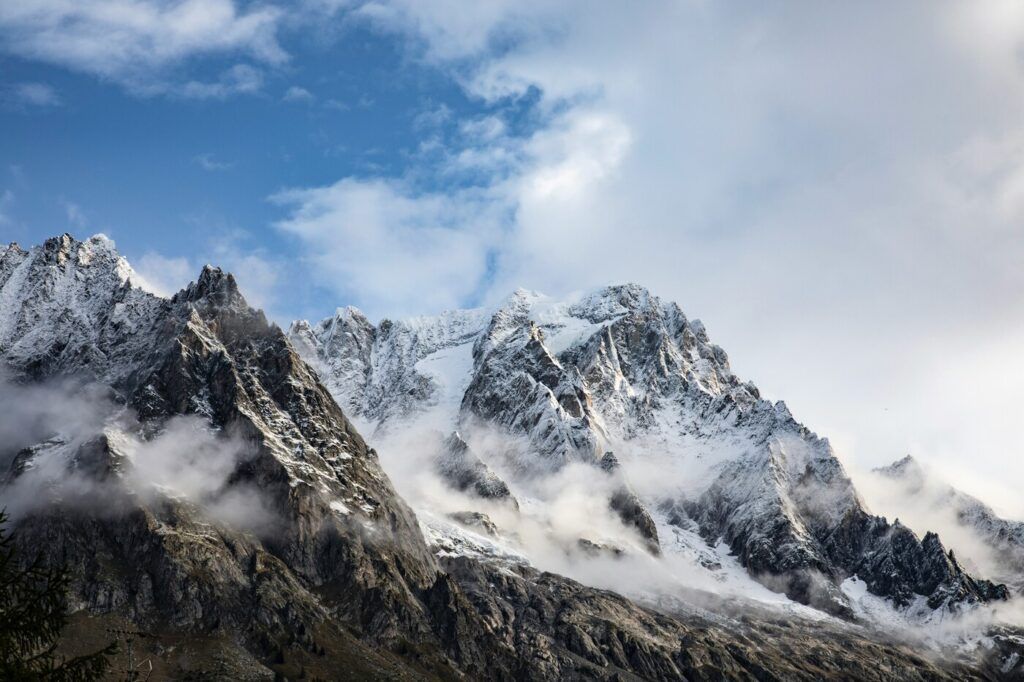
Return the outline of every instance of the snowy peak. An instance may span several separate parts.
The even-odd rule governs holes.
[[[227,309],[243,310],[249,307],[241,293],[232,274],[226,273],[217,267],[207,264],[203,268],[197,280],[188,284],[185,289],[173,296],[172,303],[185,302]]]
[[[932,579],[922,579],[905,556],[932,556],[934,548],[905,529],[894,532],[885,520],[868,515],[855,488],[827,442],[798,423],[784,403],[763,400],[756,386],[733,375],[726,352],[711,342],[704,325],[635,283],[605,287],[558,300],[520,288],[490,311],[472,310],[373,325],[346,312],[315,325],[295,323],[291,333],[296,346],[306,351],[339,402],[379,431],[413,431],[426,422],[445,433],[458,428],[468,448],[499,435],[504,446],[479,450],[480,466],[495,465],[512,489],[528,488],[579,463],[606,470],[617,482],[609,494],[609,506],[657,552],[662,538],[697,532],[712,548],[724,542],[756,579],[782,589],[793,598],[848,617],[854,610],[839,584],[858,574],[872,592],[901,603],[908,592],[941,604],[1003,598],[998,587],[969,577],[958,564],[933,561]],[[359,327],[338,343],[337,329]],[[886,581],[877,577],[895,571]]]
[[[590,396],[578,371],[574,367],[565,368],[545,347],[541,330],[529,319],[508,332],[508,325],[499,312],[474,350],[475,363],[473,377],[461,402],[460,422],[466,430],[481,422],[495,426],[512,436],[525,438],[529,449],[517,462],[523,471],[549,472],[573,461],[597,463],[606,441],[603,426],[591,407]]]
[[[80,243],[66,234],[26,251],[15,245],[9,246],[0,259],[0,355],[11,359],[15,365],[32,374],[44,371],[67,371],[89,367],[112,370],[118,359],[107,355],[101,350],[104,336],[138,332],[146,326],[163,303],[134,284],[138,279],[126,261],[117,252],[112,241],[100,234]]]
[[[613,382],[617,373],[629,377],[646,391],[655,374],[677,373],[707,392],[727,392],[740,385],[730,372],[724,351],[710,343],[702,323],[688,321],[675,304],[665,304],[638,285],[630,284],[600,289],[558,301],[533,291],[518,289],[493,310],[473,309],[394,321],[385,319],[375,326],[356,308],[339,308],[336,314],[315,324],[295,321],[289,334],[305,359],[321,370],[322,378],[339,400],[358,418],[367,420],[373,429],[395,418],[428,411],[440,402],[451,401],[451,392],[467,389],[468,383],[461,374],[454,383],[434,372],[432,356],[441,353],[449,359],[454,352],[446,352],[471,342],[474,363],[508,341],[517,344],[531,339],[568,372],[593,370],[594,357],[614,341],[606,335],[603,346],[598,334],[607,328],[619,336],[618,350],[635,348],[642,361],[627,363],[633,353],[624,353],[622,365],[611,369]],[[756,389],[747,385],[736,393],[756,396]],[[449,427],[457,423],[457,411],[448,410]],[[636,348],[642,339],[652,348]],[[623,324],[612,329],[617,320]]]
[[[207,265],[194,282],[168,300],[131,285],[131,270],[109,240],[99,235],[81,243],[65,234],[27,252],[9,247],[4,255],[4,278],[0,283],[4,336],[0,344],[0,365],[24,382],[69,374],[108,388],[117,404],[146,424],[147,436],[182,416],[198,419],[223,434],[236,434],[255,450],[232,474],[231,484],[250,485],[268,495],[295,524],[316,523],[344,536],[352,533],[347,516],[386,524],[397,542],[405,543],[409,564],[427,575],[436,570],[410,513],[395,493],[374,455],[279,329],[246,304],[232,275]],[[337,569],[306,565],[311,578]]]
[[[630,548],[637,537],[650,552],[641,556],[588,532],[567,536],[570,563],[585,555],[603,573],[635,570],[640,586],[679,565],[666,562],[692,550],[716,580],[736,580],[738,560],[769,586],[803,580],[805,602],[817,590],[838,601],[836,585],[855,576],[877,594],[947,607],[1005,596],[996,585],[972,579],[938,541],[865,514],[828,445],[732,375],[724,352],[711,344],[702,326],[633,284],[556,302],[531,292],[517,292],[500,307],[375,324],[350,307],[317,324],[296,322],[287,336],[244,302],[232,275],[209,266],[186,288],[168,300],[139,289],[131,269],[104,237],[77,242],[66,234],[27,251],[13,244],[0,251],[0,362],[27,388],[70,375],[98,384],[117,415],[83,438],[48,437],[25,446],[0,443],[6,463],[0,486],[25,486],[54,459],[100,494],[93,511],[53,504],[24,517],[18,541],[73,569],[71,600],[82,609],[135,624],[169,623],[172,648],[211,644],[210,632],[228,644],[214,659],[242,661],[230,678],[273,673],[245,662],[251,653],[277,672],[413,652],[412,677],[428,670],[474,678],[644,677],[670,679],[707,676],[716,666],[735,676],[835,676],[854,663],[858,672],[931,670],[930,665],[826,620],[755,618],[709,617],[673,600],[672,616],[531,567],[504,544],[517,535],[499,527],[509,517],[524,518],[568,487],[574,493],[530,521],[556,522],[559,511],[581,525],[594,515]],[[464,529],[428,546],[421,525],[394,490],[377,457],[327,391],[371,426],[422,434],[425,421],[448,427],[437,433],[440,455],[432,464],[466,500],[484,500],[495,517],[473,508],[444,512]],[[151,445],[162,464],[185,443],[187,467],[235,441],[245,450],[196,495],[149,482],[144,496],[131,477],[143,461],[137,448]],[[207,450],[175,428],[201,424]],[[520,458],[522,469],[491,467],[507,450]],[[791,652],[811,642],[820,655],[794,661]],[[405,676],[389,662],[367,676]],[[245,525],[265,515],[266,528]],[[478,551],[464,551],[470,533]],[[549,526],[521,526],[538,534]]]
[[[927,476],[925,471],[917,461],[911,455],[907,455],[901,459],[883,467],[876,468],[874,472],[885,477],[903,482],[909,487],[913,489],[920,489],[925,483]]]

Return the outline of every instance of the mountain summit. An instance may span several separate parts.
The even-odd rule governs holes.
[[[608,287],[560,300],[519,289],[493,310],[468,310],[375,325],[351,307],[314,325],[297,321],[289,332],[294,344],[317,370],[340,403],[371,433],[385,434],[428,426],[444,431],[457,429],[513,486],[529,492],[532,482],[577,462],[599,468],[613,452],[618,485],[606,489],[609,504],[644,545],[660,551],[707,554],[722,542],[754,578],[796,600],[848,618],[856,616],[857,606],[844,584],[859,580],[873,594],[906,608],[920,598],[932,609],[957,610],[961,605],[1008,599],[1007,588],[969,575],[933,534],[920,539],[907,528],[868,513],[830,445],[796,421],[784,404],[763,399],[757,387],[733,374],[726,352],[711,341],[704,325],[635,283]],[[495,432],[505,437],[500,447],[494,448]]]
[[[0,252],[0,498],[10,511],[19,556],[68,567],[71,625],[61,646],[70,655],[112,632],[134,632],[136,653],[153,663],[156,677],[214,679],[823,679],[960,679],[1016,670],[1013,636],[980,632],[984,647],[927,659],[871,630],[785,601],[727,600],[692,590],[642,604],[534,566],[564,560],[593,580],[642,568],[637,585],[684,554],[719,576],[738,561],[767,585],[847,618],[861,618],[847,588],[852,580],[896,604],[919,599],[944,613],[1007,597],[1005,588],[968,576],[933,534],[923,538],[866,512],[828,446],[730,372],[725,354],[710,342],[702,325],[637,286],[613,287],[560,303],[519,291],[500,307],[376,325],[350,307],[315,325],[296,323],[287,335],[248,305],[231,275],[211,266],[170,299],[148,293],[109,239],[62,236],[26,250],[12,244]],[[386,463],[413,462],[425,450],[431,461],[411,477],[432,482],[436,500],[480,505],[480,509],[411,508],[392,483]],[[528,551],[553,534],[562,544],[543,558]]]

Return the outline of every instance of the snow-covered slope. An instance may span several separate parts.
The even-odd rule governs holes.
[[[753,577],[797,600],[846,616],[853,614],[841,584],[855,575],[871,592],[904,607],[920,595],[934,608],[1006,598],[1006,589],[968,576],[934,536],[921,540],[909,530],[868,513],[829,444],[797,422],[783,403],[764,400],[755,386],[734,376],[725,351],[712,343],[703,324],[638,285],[607,287],[559,301],[520,289],[491,311],[459,311],[402,322],[386,320],[376,326],[351,307],[317,324],[296,322],[289,333],[299,351],[320,373],[338,401],[376,433],[413,432],[424,425],[446,433],[457,429],[481,459],[503,478],[522,503],[557,504],[558,498],[542,482],[588,466],[604,471],[602,461],[616,460],[614,484],[600,483],[593,495],[603,495],[640,542],[690,554],[697,564],[713,567],[724,559],[714,548],[733,553]],[[691,538],[684,542],[659,543],[659,537]]]
[[[57,373],[88,367],[102,376],[123,372],[144,354],[152,336],[145,333],[159,314],[161,300],[137,287],[138,278],[110,240],[100,234],[84,242],[76,242],[67,234],[29,251],[11,243],[0,258],[0,351],[9,362],[31,372]],[[104,353],[105,340],[123,338],[117,358]]]

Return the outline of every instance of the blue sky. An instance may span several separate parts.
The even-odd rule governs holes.
[[[273,225],[286,211],[269,199],[285,188],[327,185],[343,177],[397,177],[421,163],[419,146],[426,136],[444,135],[460,118],[482,115],[496,108],[471,98],[439,69],[415,61],[407,43],[359,21],[308,42],[301,32],[280,37],[290,56],[287,67],[264,73],[256,91],[206,97],[142,93],[116,80],[10,54],[3,56],[0,66],[7,97],[0,109],[0,155],[5,171],[0,186],[9,193],[4,209],[4,240],[33,244],[64,229],[81,236],[102,230],[135,262],[148,253],[194,260],[206,252],[213,258],[225,249],[259,255],[280,264],[291,291],[273,312],[285,323],[290,315],[324,315],[333,308],[332,298],[345,298],[344,291],[327,290],[287,263],[301,256],[300,245]],[[239,62],[229,58],[194,60],[173,69],[178,79],[216,80],[220,72]],[[509,120],[523,120],[528,98],[499,105]],[[45,89],[51,99],[35,103],[16,93],[28,83]],[[416,184],[424,189],[474,181],[466,178],[439,183],[424,175]]]
[[[428,313],[448,307],[494,303],[518,285],[556,295],[613,282],[638,281],[706,322],[713,338],[730,352],[736,370],[835,442],[846,461],[867,466],[914,453],[962,482],[1024,515],[1014,481],[1024,477],[1023,438],[1014,409],[1024,398],[1024,103],[1024,6],[1014,0],[956,2],[760,3],[665,0],[629,4],[580,0],[297,0],[26,0],[0,4],[0,238],[32,244],[58,232],[108,233],[152,286],[173,292],[211,261],[235,272],[247,296],[283,325],[295,317],[320,318],[341,305],[357,304],[373,318]]]

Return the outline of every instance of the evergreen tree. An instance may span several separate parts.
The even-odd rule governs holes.
[[[5,528],[8,516],[0,510],[0,680],[51,681],[55,682],[97,680],[102,678],[108,669],[116,644],[95,653],[68,659],[56,653],[57,644],[67,621],[65,598],[69,580],[66,569],[46,567],[39,556],[27,567],[20,566],[10,537]]]

